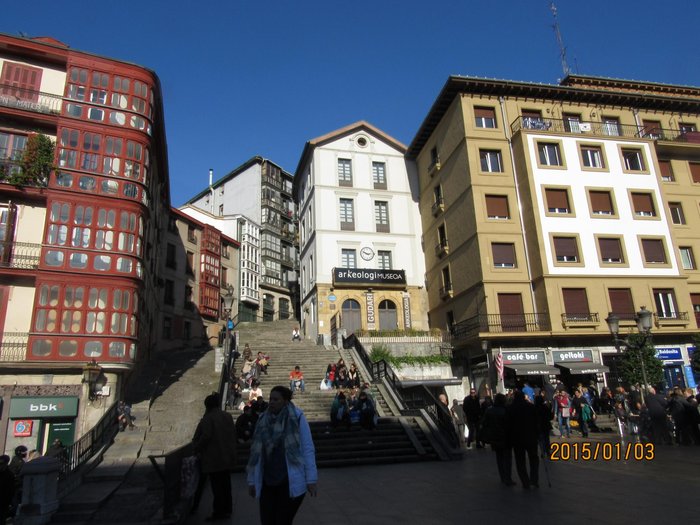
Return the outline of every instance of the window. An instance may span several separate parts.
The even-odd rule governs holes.
[[[583,166],[587,168],[597,169],[601,169],[605,168],[605,164],[603,158],[602,148],[599,146],[581,145],[580,150]]]
[[[340,198],[340,224],[341,230],[355,230],[354,221],[354,204],[352,199]]]
[[[689,123],[680,123],[679,125],[679,129],[682,134],[688,133],[692,133],[697,131],[697,128],[695,124]]]
[[[628,171],[645,171],[646,167],[643,154],[640,149],[622,148],[621,151],[623,162],[624,169]]]
[[[167,340],[171,339],[172,335],[172,319],[168,317],[164,317],[163,320],[163,339]]]
[[[656,212],[653,198],[651,193],[633,193],[631,194],[634,212],[635,216],[642,217],[656,217]]]
[[[538,110],[522,110],[523,127],[527,129],[546,130],[549,126],[542,119],[541,112]]]
[[[661,180],[665,182],[673,182],[675,179],[671,165],[671,162],[668,160],[659,160],[659,166],[660,170]]]
[[[537,146],[540,166],[563,166],[562,159],[560,153],[559,144],[551,143],[538,143]]]
[[[164,304],[169,305],[174,305],[174,281],[167,279],[164,286]]]
[[[486,203],[487,215],[489,219],[509,219],[510,217],[509,213],[508,198],[506,195],[486,195]]]
[[[516,268],[516,263],[515,249],[513,243],[492,243],[492,250],[494,265],[497,268]]]
[[[432,206],[432,212],[435,217],[442,211],[444,211],[444,202],[442,190],[442,186],[439,184],[434,187],[434,202]]]
[[[663,135],[660,121],[655,120],[651,120],[643,119],[643,125],[642,136],[655,140],[663,137]]]
[[[351,159],[338,159],[338,178],[340,186],[352,186],[352,176]]]
[[[602,190],[592,190],[589,192],[591,211],[593,215],[614,215],[615,213],[611,192]]]
[[[565,113],[563,116],[564,124],[564,129],[568,132],[575,133],[579,133],[581,132],[580,128],[581,116],[577,114],[569,114]]]
[[[562,291],[566,321],[590,321],[591,317],[588,304],[586,289],[584,288],[563,288]]]
[[[484,172],[494,172],[498,173],[503,172],[501,154],[500,150],[480,150],[479,153],[480,154],[481,170]]]
[[[663,240],[661,239],[642,239],[641,243],[644,256],[645,262],[649,264],[667,264],[667,260]]]
[[[579,262],[577,242],[575,237],[554,237],[553,240],[556,262],[575,263]]]
[[[602,263],[615,264],[619,264],[624,262],[621,240],[618,238],[598,238],[599,250]]]
[[[438,236],[439,246],[442,247],[446,247],[447,245],[446,229],[444,224],[438,227]]]
[[[379,250],[377,253],[377,261],[379,269],[390,270],[392,269],[392,255],[390,251]]]
[[[12,62],[6,60],[3,65],[0,77],[0,95],[9,96],[20,100],[27,101],[38,102],[42,75],[42,69],[28,66]]]
[[[377,189],[387,189],[386,172],[386,167],[385,163],[381,162],[372,162],[372,169],[374,188]]]
[[[602,116],[603,126],[603,133],[608,136],[621,136],[621,131],[619,119],[616,117],[610,117]]]
[[[624,289],[609,289],[608,294],[609,292],[610,305],[611,311],[617,315],[621,320],[630,321],[634,320],[636,315],[633,301],[631,291],[628,287]]]
[[[341,267],[346,268],[356,268],[356,250],[352,249],[341,249]]]
[[[692,247],[679,247],[681,259],[682,268],[686,270],[695,270],[696,266]]]
[[[678,318],[678,314],[674,291],[671,289],[654,289],[653,292],[657,316],[661,319],[674,319]]]
[[[559,189],[545,188],[545,194],[547,209],[549,213],[560,214],[567,214],[571,213],[569,202],[568,191],[565,189]]]
[[[375,201],[375,215],[376,231],[379,232],[388,233],[390,229],[388,210],[388,203],[385,201]]]
[[[686,224],[686,223],[681,202],[670,202],[669,205],[670,212],[673,224],[682,225]]]
[[[166,266],[172,269],[176,269],[176,246],[168,242],[166,252]]]
[[[474,107],[475,123],[476,127],[481,128],[496,128],[495,108],[481,107]]]
[[[450,272],[449,266],[447,266],[442,269],[442,286],[440,290],[440,294],[442,298],[451,297],[453,291]]]
[[[691,176],[691,178],[694,183],[700,183],[700,163],[693,162],[689,162],[689,169]]]

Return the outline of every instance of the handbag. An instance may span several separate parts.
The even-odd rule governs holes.
[[[570,416],[570,408],[568,407],[563,407],[561,410],[561,414],[563,418],[569,418]]]

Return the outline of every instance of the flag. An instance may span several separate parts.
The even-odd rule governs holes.
[[[499,350],[495,360],[495,365],[498,376],[498,380],[501,381],[503,380],[504,367],[503,363],[503,359],[501,351]]]

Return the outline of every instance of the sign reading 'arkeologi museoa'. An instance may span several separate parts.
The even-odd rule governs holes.
[[[392,287],[404,288],[406,284],[405,270],[360,269],[362,268],[333,268],[333,282],[334,286],[340,286],[344,285],[353,286],[362,286],[383,288]]]

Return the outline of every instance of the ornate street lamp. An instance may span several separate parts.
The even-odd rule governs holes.
[[[642,337],[639,341],[630,341],[629,337],[624,339],[619,339],[619,317],[611,311],[606,319],[609,330],[613,337],[613,341],[616,349],[620,354],[622,347],[636,352],[639,358],[643,381],[643,388],[641,394],[644,403],[644,391],[648,390],[648,384],[645,365],[642,350],[651,339],[652,312],[642,306],[635,316],[637,328]]]
[[[102,371],[102,367],[98,364],[94,358],[83,367],[82,376],[82,382],[88,385],[88,398],[92,400],[96,399],[98,392],[104,384],[104,381],[101,381]]]

